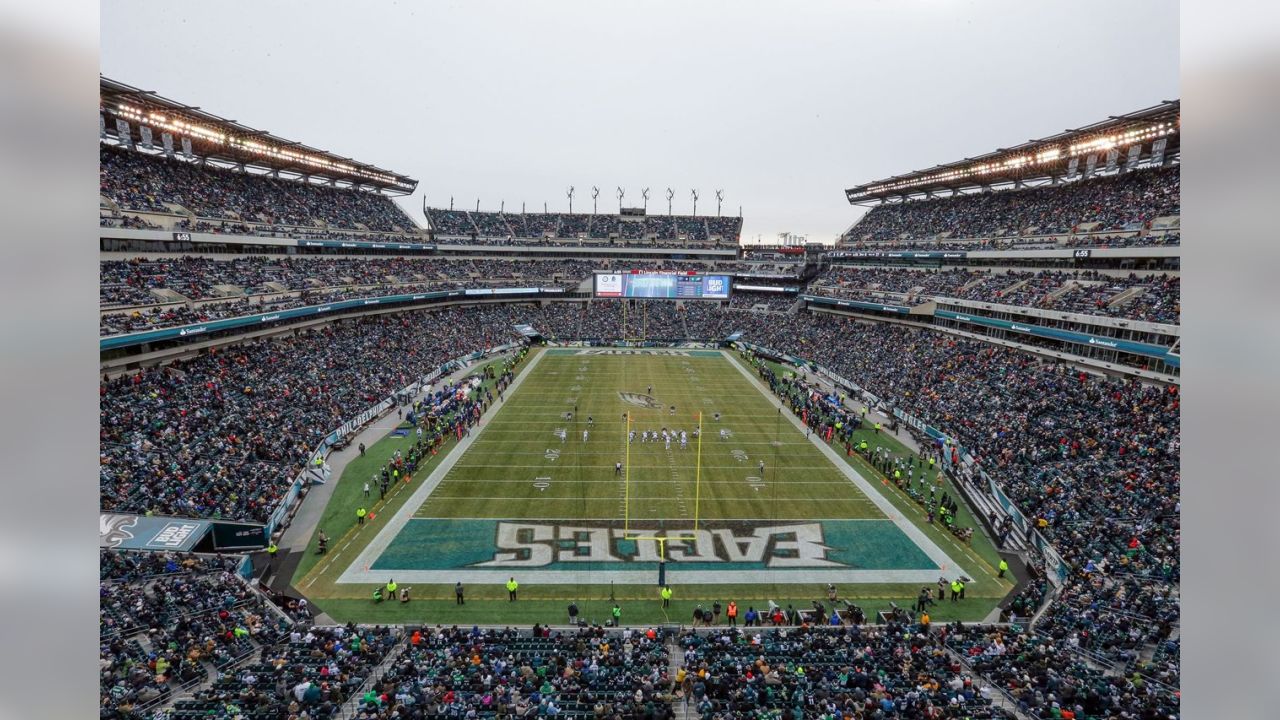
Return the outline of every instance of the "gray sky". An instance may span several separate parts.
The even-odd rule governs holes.
[[[407,174],[420,181],[418,192],[402,204],[420,223],[423,194],[431,205],[497,208],[567,210],[566,187],[575,185],[574,210],[591,210],[590,186],[600,186],[600,211],[617,212],[616,186],[626,188],[625,205],[641,205],[640,188],[651,187],[649,210],[666,212],[666,187],[676,189],[675,213],[691,212],[690,188],[700,190],[699,211],[715,213],[714,189],[724,188],[724,215],[742,210],[746,241],[787,231],[828,242],[862,212],[844,202],[845,187],[991,151],[1178,97],[1178,4],[1167,0],[1039,2],[938,0],[762,2],[739,1],[351,2],[347,1],[178,3],[158,0],[114,0],[101,5],[101,70],[105,75],[285,137]]]

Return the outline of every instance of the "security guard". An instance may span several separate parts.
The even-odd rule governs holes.
[[[274,563],[278,549],[276,544],[273,540],[266,549],[269,559],[269,567],[274,567]]]
[[[359,525],[363,526],[367,513],[367,509],[362,506],[357,509],[356,513]]]
[[[880,434],[881,430],[881,423],[876,421],[875,426],[875,432],[877,435]]]
[[[386,598],[392,599],[396,597],[396,591],[398,587],[397,583],[395,583],[394,579],[389,579],[386,585]]]
[[[726,613],[728,625],[736,627],[736,619],[738,612],[738,608],[735,601],[731,600],[728,604]]]
[[[509,595],[509,601],[513,602],[517,600],[517,594],[518,584],[512,576],[505,585]]]
[[[662,599],[662,607],[665,609],[670,607],[670,600],[673,594],[672,589],[668,586],[664,586],[660,591],[660,595]]]
[[[611,611],[614,627],[619,627],[621,620],[621,610],[619,605],[616,602]]]
[[[1000,578],[1004,578],[1005,574],[1009,567],[1007,561],[1002,558],[999,563],[998,567],[999,571],[998,576]]]
[[[958,578],[950,582],[951,594],[951,602],[956,602],[959,598],[964,585],[958,580]]]

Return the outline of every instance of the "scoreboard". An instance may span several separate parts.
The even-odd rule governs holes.
[[[725,275],[706,275],[694,273],[659,273],[639,271],[598,273],[594,277],[595,297],[601,297],[694,300],[700,299],[725,300],[729,298],[730,288],[730,277]]]

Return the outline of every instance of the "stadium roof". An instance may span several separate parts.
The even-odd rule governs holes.
[[[1045,181],[1071,176],[1085,167],[1088,155],[1097,155],[1100,165],[1109,150],[1116,149],[1121,153],[1120,163],[1126,162],[1128,148],[1137,144],[1140,149],[1138,164],[1150,164],[1158,159],[1167,162],[1177,158],[1180,150],[1180,100],[1173,100],[1145,109],[1107,119],[1090,125],[971,158],[860,185],[846,190],[846,198],[851,205],[961,191],[1011,183]],[[1161,138],[1165,141],[1163,153],[1156,153],[1154,146]]]
[[[100,108],[106,134],[119,140],[115,119],[128,121],[131,144],[140,138],[140,125],[150,126],[157,134],[167,132],[173,135],[175,144],[183,137],[190,138],[193,154],[217,161],[287,173],[375,189],[391,194],[410,194],[417,187],[417,181],[407,176],[279,137],[218,116],[205,111],[126,84],[100,76]]]

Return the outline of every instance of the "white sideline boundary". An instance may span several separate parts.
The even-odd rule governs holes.
[[[506,403],[494,405],[482,416],[479,429],[456,445],[336,580],[335,584],[369,584],[385,582],[385,578],[394,575],[403,583],[450,584],[459,581],[478,583],[501,583],[514,574],[519,574],[521,583],[527,585],[592,583],[608,580],[625,584],[650,584],[656,575],[653,570],[541,570],[529,568],[446,570],[389,570],[371,571],[371,567],[415,515],[457,463],[490,427],[490,421]],[[802,568],[751,570],[738,569],[714,570],[681,569],[678,562],[668,563],[667,574],[671,582],[686,585],[750,583],[806,583],[835,582],[855,584],[884,583],[934,584],[939,573],[938,569],[894,570]],[[952,575],[960,566],[918,528],[908,520],[863,476],[840,458],[832,448],[819,440],[815,434],[808,439],[852,485],[857,488],[946,575]],[[731,364],[777,409],[803,434],[806,428],[800,420],[784,408],[780,400],[741,364],[721,350],[721,359]],[[505,392],[511,399],[547,353],[542,351],[535,356]]]

